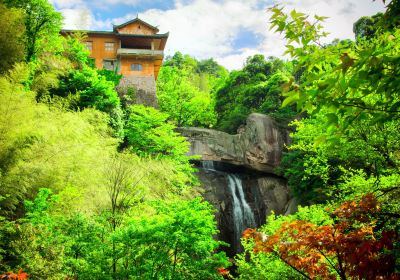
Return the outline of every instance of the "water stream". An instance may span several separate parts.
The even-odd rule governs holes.
[[[227,180],[227,185],[230,192],[232,196],[232,200],[233,222],[234,226],[233,230],[234,234],[234,243],[233,245],[236,251],[240,246],[240,239],[243,231],[247,228],[252,228],[256,227],[254,215],[249,205],[246,201],[241,178],[237,174],[223,172]],[[202,161],[202,168],[207,171],[220,172],[216,170],[213,161]]]
[[[240,239],[243,231],[247,228],[254,228],[256,225],[254,215],[252,211],[245,198],[242,184],[242,180],[235,174],[227,174],[228,182],[228,186],[231,192],[233,199],[233,216],[235,228],[234,229],[234,240],[235,244],[234,245],[237,249],[240,245]]]

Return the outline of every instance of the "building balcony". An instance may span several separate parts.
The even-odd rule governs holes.
[[[132,56],[151,57],[163,57],[164,54],[163,51],[159,50],[138,49],[123,48],[119,48],[117,51],[117,55],[120,56]]]

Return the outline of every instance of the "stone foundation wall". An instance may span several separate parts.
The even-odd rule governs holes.
[[[121,80],[119,84],[116,89],[118,93],[122,99],[128,100],[128,103],[133,104],[141,104],[152,107],[159,108],[156,93],[156,83],[153,76],[124,76]]]

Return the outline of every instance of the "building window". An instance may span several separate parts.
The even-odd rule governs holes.
[[[87,50],[92,51],[93,47],[93,42],[91,41],[87,41],[86,40],[85,45],[87,49]]]
[[[115,71],[116,70],[118,65],[117,66],[117,61],[115,60],[105,60],[107,59],[103,60],[103,68],[107,70]]]
[[[114,51],[114,42],[106,42],[105,45],[105,51]]]
[[[131,64],[131,70],[134,71],[142,71],[142,65],[140,64]]]

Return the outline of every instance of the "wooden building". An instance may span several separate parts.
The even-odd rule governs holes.
[[[88,34],[84,42],[89,50],[97,68],[102,69],[114,70],[123,75],[120,86],[120,91],[124,91],[127,87],[135,87],[139,94],[136,98],[143,99],[136,102],[156,107],[155,101],[155,83],[164,55],[164,50],[168,37],[169,33],[159,34],[159,29],[137,18],[120,25],[114,25],[112,31],[83,31]],[[77,31],[71,30],[62,30],[60,33],[66,36]]]
[[[122,24],[114,26],[112,31],[83,31],[88,34],[85,43],[88,49],[91,53],[91,57],[95,60],[96,67],[100,69],[105,68],[111,70],[116,70],[124,76],[132,75],[145,76],[154,76],[156,79],[164,56],[163,52],[168,38],[168,33],[162,34],[158,34],[159,29],[137,18]],[[61,30],[62,34],[68,35],[75,31],[72,30]]]

